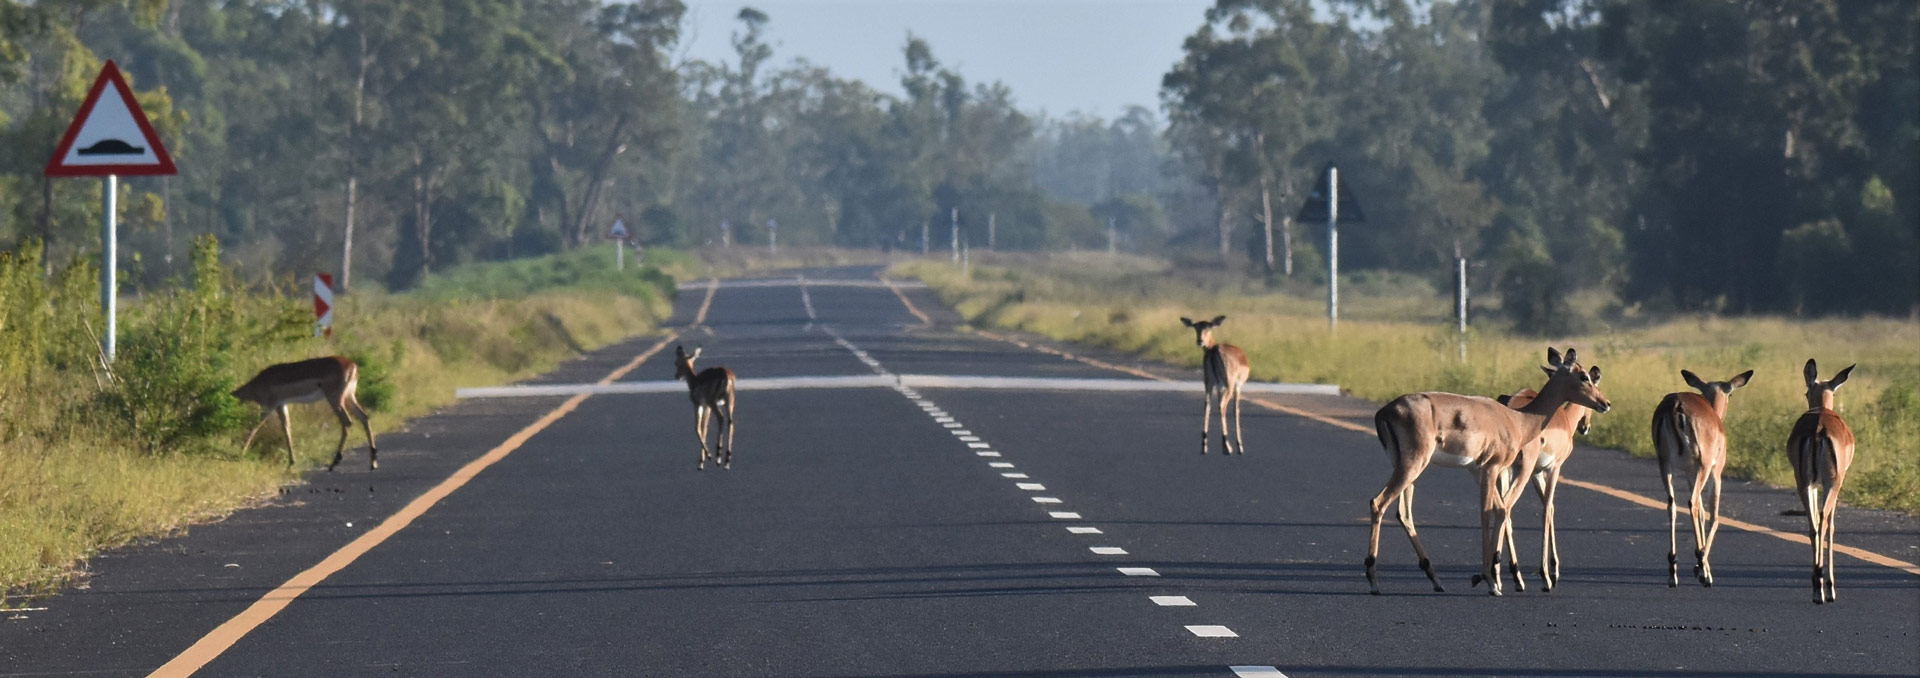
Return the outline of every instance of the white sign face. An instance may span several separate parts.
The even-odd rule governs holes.
[[[76,176],[118,174],[173,174],[175,169],[172,161],[137,104],[115,64],[109,60],[49,162],[46,173],[53,176]]]
[[[629,238],[629,233],[622,220],[616,220],[610,229],[608,237],[612,239],[623,240]]]

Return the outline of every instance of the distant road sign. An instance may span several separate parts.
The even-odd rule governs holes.
[[[629,232],[622,220],[616,219],[609,231],[608,238],[618,240],[624,240],[629,238]]]
[[[1312,223],[1317,222],[1325,222],[1329,218],[1328,183],[1329,169],[1333,168],[1333,163],[1328,163],[1321,171],[1312,192],[1296,217],[1296,221]],[[1341,180],[1338,191],[1339,195],[1338,218],[1339,223],[1358,223],[1364,221],[1364,214],[1349,187],[1351,183]]]
[[[332,275],[325,273],[316,273],[314,279],[313,296],[316,319],[316,336],[330,336],[333,319],[333,310]]]
[[[115,63],[110,60],[105,65],[43,171],[49,176],[165,175],[177,174],[173,160],[158,137]]]

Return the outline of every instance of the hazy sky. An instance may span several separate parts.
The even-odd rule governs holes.
[[[902,49],[909,31],[927,41],[942,67],[957,71],[971,84],[1001,81],[1010,87],[1020,108],[1059,117],[1074,110],[1112,119],[1131,103],[1159,111],[1159,79],[1181,57],[1180,42],[1199,27],[1212,0],[753,0],[686,0],[688,14],[681,52],[694,59],[734,61],[730,38],[740,25],[734,18],[741,6],[753,6],[768,15],[767,40],[774,46],[774,64],[784,65],[799,57],[829,69],[838,77],[860,79],[881,90],[899,95],[904,62]]]

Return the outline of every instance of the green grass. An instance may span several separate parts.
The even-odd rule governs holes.
[[[299,467],[287,470],[281,437],[266,429],[247,453],[238,447],[259,414],[256,407],[244,404],[239,422],[222,422],[218,432],[155,449],[132,438],[120,426],[98,425],[101,374],[71,356],[88,354],[88,335],[34,309],[73,307],[75,316],[84,316],[86,285],[77,282],[66,292],[45,290],[33,275],[13,275],[36,262],[0,259],[0,317],[14,320],[0,345],[0,406],[5,412],[0,448],[0,584],[9,594],[0,606],[53,590],[80,571],[91,554],[138,538],[168,534],[270,497],[306,470],[330,460],[337,433],[323,404],[299,405],[292,412]],[[190,362],[215,364],[230,383],[242,382],[266,364],[335,353],[350,355],[362,362],[361,399],[372,409],[375,432],[403,427],[406,421],[452,402],[455,387],[501,383],[547,371],[564,359],[652,329],[671,311],[671,279],[653,269],[616,274],[575,253],[529,261],[482,265],[437,276],[420,292],[394,295],[368,291],[341,297],[336,308],[336,330],[331,340],[305,336],[311,306],[304,296],[228,288],[211,296],[231,295],[233,320],[220,328],[264,327],[261,341],[237,341],[218,356],[190,356]],[[133,301],[126,310],[129,325],[153,321],[149,316],[203,308],[163,296]],[[279,326],[290,317],[298,334],[288,338]]]
[[[1754,368],[1753,384],[1733,394],[1728,416],[1730,473],[1790,488],[1793,479],[1784,454],[1791,423],[1806,409],[1801,369],[1806,358],[1817,358],[1824,379],[1848,364],[1859,363],[1837,406],[1857,434],[1858,450],[1843,497],[1848,504],[1920,512],[1920,326],[1916,321],[1879,318],[1804,320],[1770,317],[1691,316],[1638,320],[1575,336],[1530,338],[1482,321],[1468,338],[1464,362],[1450,318],[1451,301],[1420,280],[1385,277],[1342,284],[1342,318],[1337,332],[1327,328],[1323,289],[1287,288],[1275,291],[1216,273],[1190,273],[1165,261],[1085,254],[1049,257],[1017,256],[979,257],[969,276],[943,261],[923,260],[896,266],[895,274],[923,279],[974,324],[1030,331],[1061,340],[1098,344],[1157,360],[1198,367],[1200,355],[1178,317],[1230,316],[1220,337],[1248,351],[1255,380],[1331,383],[1378,403],[1407,392],[1430,390],[1491,395],[1539,386],[1545,347],[1576,347],[1584,364],[1603,367],[1603,387],[1616,409],[1598,417],[1587,442],[1650,457],[1651,411],[1665,393],[1688,390],[1678,373],[1683,367],[1714,381]],[[1647,488],[1657,486],[1650,470]]]

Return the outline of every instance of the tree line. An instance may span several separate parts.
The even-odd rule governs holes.
[[[1617,309],[1911,313],[1920,299],[1920,78],[1915,71],[1920,5],[1899,0],[1753,0],[1655,4],[1622,0],[1220,0],[1204,14],[1164,78],[1161,106],[1133,108],[1115,120],[1027,113],[1004,84],[968,82],[923,39],[903,35],[898,94],[774,52],[767,13],[743,8],[730,37],[733,55],[716,63],[676,57],[685,8],[676,0],[0,0],[0,192],[0,243],[43,249],[49,268],[96,249],[97,184],[40,177],[40,168],[104,57],[117,59],[182,168],[180,176],[124,181],[124,246],[136,285],[165,284],[188,234],[215,233],[239,257],[288,274],[330,269],[346,287],[365,280],[403,288],[450,264],[552,252],[594,244],[617,217],[644,243],[682,246],[783,244],[943,250],[956,244],[1014,250],[1108,248],[1206,258],[1277,284],[1321,282],[1320,229],[1292,219],[1323,165],[1333,161],[1366,208],[1367,222],[1343,229],[1343,268],[1399,270],[1443,280],[1457,256],[1473,262],[1475,287],[1498,292],[1509,315],[1542,328],[1566,325],[1568,297],[1594,292]]]

